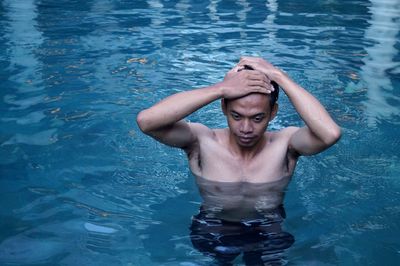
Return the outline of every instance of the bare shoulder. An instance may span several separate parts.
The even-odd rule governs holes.
[[[189,126],[191,133],[194,137],[194,141],[189,146],[184,149],[189,156],[190,158],[195,152],[196,154],[199,150],[199,143],[203,141],[211,138],[215,138],[215,135],[214,130],[210,129],[210,128],[203,124],[199,123],[188,122],[187,125]]]
[[[275,142],[276,143],[282,148],[286,151],[285,152],[289,159],[295,159],[295,160],[301,155],[292,147],[291,143],[291,139],[293,135],[301,129],[300,127],[291,126],[285,128],[278,131],[272,132],[269,133],[269,138],[271,142]]]
[[[188,147],[184,150],[188,156],[190,169],[196,176],[202,176],[202,154],[204,151],[204,147],[208,147],[213,145],[218,138],[219,130],[211,129],[205,125],[200,123],[188,123],[189,126],[193,135],[195,135],[195,141]]]
[[[196,123],[188,122],[188,124],[193,134],[195,134],[198,139],[201,138],[214,137],[215,135],[214,130],[211,129],[203,124],[199,123]]]
[[[276,141],[278,140],[283,141],[287,140],[288,142],[292,136],[300,129],[299,127],[291,126],[289,127],[287,127],[278,131],[271,132],[267,132],[268,135],[271,141]]]

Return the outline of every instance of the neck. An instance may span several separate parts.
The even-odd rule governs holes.
[[[243,160],[247,161],[251,160],[259,154],[263,148],[266,142],[266,138],[264,134],[253,146],[251,146],[247,147],[239,145],[236,140],[232,133],[230,133],[229,138],[229,148],[231,153]]]

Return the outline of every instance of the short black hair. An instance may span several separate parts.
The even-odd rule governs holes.
[[[271,110],[277,101],[279,96],[279,86],[276,82],[271,80],[271,85],[274,87],[274,91],[270,92],[272,93],[270,94],[269,95],[270,102]],[[254,68],[248,65],[244,65],[244,68],[237,71],[248,70],[255,70]]]

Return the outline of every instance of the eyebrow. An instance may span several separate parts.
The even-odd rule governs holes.
[[[251,118],[259,116],[265,117],[266,115],[266,113],[262,112],[260,113],[258,113],[254,115],[249,116],[251,117]],[[241,116],[245,116],[244,115],[239,113],[239,112],[232,110],[231,109],[230,113],[233,114]]]

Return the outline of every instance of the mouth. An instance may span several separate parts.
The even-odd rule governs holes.
[[[240,142],[245,143],[251,143],[254,139],[254,137],[243,137],[239,136],[239,138]]]

